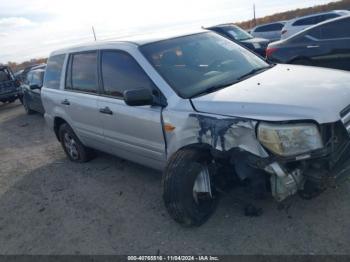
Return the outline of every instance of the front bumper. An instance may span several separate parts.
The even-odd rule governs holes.
[[[304,175],[306,179],[315,183],[320,187],[325,187],[334,186],[346,180],[350,177],[350,142],[347,142],[343,148],[337,152],[326,157],[319,159],[314,159],[307,169],[305,170]]]

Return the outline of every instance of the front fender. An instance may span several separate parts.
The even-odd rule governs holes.
[[[180,149],[193,144],[202,144],[207,145],[216,150],[223,152],[229,151],[235,148],[246,151],[263,158],[268,157],[268,153],[264,149],[257,140],[255,132],[256,121],[245,119],[204,114],[193,112],[170,112],[168,111],[163,114],[164,124],[169,124],[175,127],[171,132],[165,132],[165,134],[167,145],[167,154],[168,158]]]

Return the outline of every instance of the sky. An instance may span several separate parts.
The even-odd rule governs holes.
[[[192,29],[221,23],[242,21],[251,19],[253,15],[253,3],[255,3],[257,18],[278,12],[332,2],[331,0],[194,0],[137,0],[84,0],[1,0],[0,5],[0,63],[7,63],[8,61],[21,62],[34,58],[47,57],[51,51],[64,47],[94,40],[91,27],[94,26],[98,40],[109,39],[153,32],[183,29]]]

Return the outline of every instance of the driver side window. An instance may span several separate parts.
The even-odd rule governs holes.
[[[156,89],[153,83],[147,75],[133,57],[125,52],[119,51],[102,51],[101,66],[103,86],[103,93],[108,96],[111,96],[119,98],[123,98],[123,92],[126,90],[132,90],[145,88]]]

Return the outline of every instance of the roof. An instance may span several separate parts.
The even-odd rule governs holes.
[[[346,14],[344,13],[349,13],[350,15],[350,11],[348,10],[331,10],[333,11],[328,11],[317,13],[312,14],[299,17],[297,17],[288,21],[288,23],[293,23],[298,20],[301,19],[312,17],[325,14],[339,13]]]
[[[349,11],[349,15],[337,17],[332,19],[326,20],[322,22],[309,27],[293,35],[286,39],[285,40],[289,39],[293,39],[293,38],[297,37],[302,34],[317,27],[336,21],[350,18],[350,13]]]
[[[51,57],[53,55],[68,53],[71,52],[75,52],[82,49],[91,49],[95,48],[97,49],[112,45],[120,45],[139,46],[151,43],[165,40],[193,34],[208,32],[207,30],[200,29],[202,30],[180,30],[168,32],[157,32],[145,34],[141,34],[130,36],[122,37],[118,38],[118,37],[110,39],[103,40],[77,45],[70,47],[57,50],[51,53]]]
[[[240,27],[232,23],[224,23],[222,24],[215,25],[213,26],[205,27],[205,29],[221,28],[228,27],[237,27],[241,28]]]

